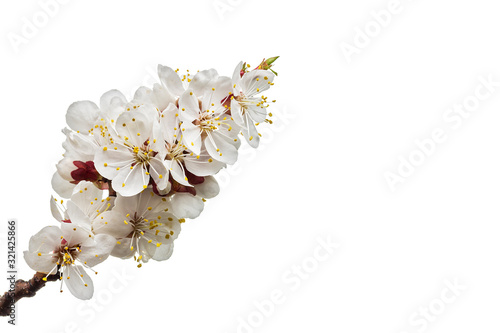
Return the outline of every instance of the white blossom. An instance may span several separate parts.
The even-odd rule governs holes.
[[[95,236],[84,229],[71,223],[63,223],[61,227],[49,226],[44,228],[30,239],[29,250],[24,252],[24,258],[27,263],[33,270],[50,275],[61,272],[61,279],[66,285],[72,294],[79,299],[86,300],[91,298],[94,290],[92,280],[85,270],[85,268],[92,270],[92,267],[102,262],[108,257],[115,245],[116,240],[111,236],[104,234]]]

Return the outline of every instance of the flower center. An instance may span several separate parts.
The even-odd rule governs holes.
[[[134,156],[134,160],[136,163],[143,164],[141,163],[149,164],[149,161],[151,157],[151,152],[150,150],[148,151],[147,147],[144,146],[140,148],[136,146],[134,146],[133,149]]]

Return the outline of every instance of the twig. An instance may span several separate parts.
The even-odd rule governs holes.
[[[52,281],[56,281],[60,279],[60,273],[48,276],[47,277],[47,281],[42,280],[47,274],[37,272],[30,281],[25,281],[20,279],[15,282],[15,287],[13,292],[7,291],[4,295],[0,297],[0,316],[9,316],[11,312],[11,306],[22,298],[27,297],[32,297],[36,295],[36,292],[45,286],[46,282]]]

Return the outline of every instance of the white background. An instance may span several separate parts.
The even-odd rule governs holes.
[[[262,58],[280,55],[275,67],[279,74],[268,96],[277,100],[274,110],[283,116],[267,130],[262,147],[254,155],[244,154],[238,167],[226,175],[220,196],[210,200],[201,216],[186,223],[171,260],[160,263],[151,262],[138,270],[132,261],[110,260],[98,267],[95,302],[90,304],[74,299],[68,291],[60,294],[58,283],[51,283],[34,298],[21,300],[18,307],[18,327],[12,328],[2,318],[1,331],[78,332],[143,331],[194,332],[370,332],[374,333],[453,332],[495,332],[500,329],[499,208],[500,190],[500,86],[455,128],[443,118],[449,108],[473,96],[482,76],[500,82],[500,23],[497,3],[490,0],[459,1],[401,0],[398,13],[348,61],[341,49],[342,42],[353,45],[357,29],[378,28],[369,12],[387,9],[391,1],[293,1],[244,0],[138,1],[68,1],[33,35],[15,48],[9,40],[15,34],[22,37],[23,17],[30,21],[43,10],[36,0],[1,2],[0,14],[2,44],[0,132],[1,232],[5,236],[7,218],[19,219],[19,252],[27,248],[29,237],[45,226],[56,224],[49,212],[50,180],[62,152],[65,109],[75,100],[98,100],[103,92],[116,87],[130,96],[137,86],[153,83],[157,63],[194,71],[213,67],[228,76],[240,59],[256,66]],[[414,141],[430,139],[435,128],[445,131],[446,139],[392,192],[383,174],[398,171],[399,156],[408,159],[418,148]],[[315,267],[314,254],[319,238],[337,240],[341,246]],[[266,303],[274,289],[283,292],[282,302],[259,314],[255,302]],[[308,277],[295,277],[289,269],[306,262]],[[447,287],[447,280],[467,287],[456,296]],[[19,277],[28,278],[34,273],[21,261]],[[435,315],[424,320],[417,312],[430,306]],[[125,283],[115,279],[116,273],[129,276]],[[7,290],[7,281],[0,276],[0,290]],[[5,243],[2,237],[0,255],[5,258]]]

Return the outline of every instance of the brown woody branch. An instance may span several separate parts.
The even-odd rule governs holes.
[[[9,316],[11,312],[11,307],[18,301],[22,298],[27,297],[32,297],[36,295],[36,292],[45,286],[46,282],[55,281],[60,280],[60,273],[48,276],[47,277],[47,281],[42,280],[47,274],[37,272],[30,281],[25,281],[20,279],[15,282],[15,287],[13,291],[9,291],[4,293],[4,295],[0,297],[0,316]]]

